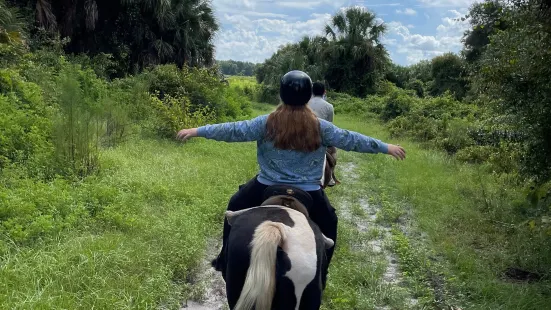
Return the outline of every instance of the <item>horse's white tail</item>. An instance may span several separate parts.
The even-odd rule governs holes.
[[[247,273],[245,282],[239,299],[235,308],[237,310],[250,310],[254,306],[256,310],[270,310],[276,287],[275,271],[277,252],[277,248],[285,238],[285,231],[284,224],[268,221],[259,225],[255,231],[252,242],[251,261]]]

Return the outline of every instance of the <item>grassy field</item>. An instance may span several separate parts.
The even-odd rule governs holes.
[[[230,197],[242,183],[255,175],[257,169],[255,143],[231,144],[197,139],[184,144],[168,141],[136,139],[116,148],[102,152],[102,171],[75,186],[57,182],[34,185],[32,190],[24,190],[25,180],[13,181],[0,192],[0,198],[7,203],[53,203],[58,200],[72,208],[79,208],[88,215],[75,218],[73,225],[28,246],[4,245],[0,263],[0,309],[146,309],[161,308],[176,309],[183,300],[201,293],[193,285],[198,263],[203,256],[208,238],[221,235],[223,211]],[[399,163],[388,156],[339,152],[338,174],[343,184],[327,191],[340,215],[339,244],[331,271],[324,305],[326,309],[406,309],[411,296],[419,301],[418,308],[442,308],[457,304],[467,309],[545,309],[551,302],[551,286],[549,280],[532,283],[517,283],[501,279],[501,273],[508,266],[536,269],[549,265],[549,248],[543,248],[530,257],[522,254],[533,245],[525,232],[504,225],[513,214],[507,201],[521,197],[519,192],[502,192],[500,180],[481,174],[478,167],[457,164],[440,153],[424,150],[413,143],[399,141],[409,151],[407,160]],[[384,226],[392,230],[392,238],[383,245],[397,255],[404,282],[394,285],[385,283],[384,276],[387,265],[384,255],[357,246],[379,237]],[[352,117],[337,115],[337,125],[386,140],[389,136],[378,124],[361,121]],[[343,216],[345,202],[357,223],[368,216],[358,205],[364,200],[377,207],[377,224],[360,233],[354,223]],[[256,105],[255,116],[270,111],[274,107]],[[488,203],[501,207],[498,211],[486,209]],[[345,171],[345,167],[354,167],[353,171]]]
[[[510,267],[534,271],[549,275],[550,247],[541,247],[542,241],[537,232],[530,232],[528,225],[519,227],[510,224],[518,213],[514,202],[522,199],[522,193],[507,186],[505,181],[487,174],[481,167],[458,164],[444,154],[420,148],[417,144],[406,141],[390,141],[406,147],[407,159],[402,162],[396,162],[386,156],[341,152],[339,165],[350,161],[356,164],[356,174],[362,186],[356,193],[371,203],[379,206],[378,222],[392,228],[393,239],[390,245],[399,258],[400,268],[406,279],[405,285],[420,302],[419,307],[446,309],[452,306],[460,306],[466,309],[547,309],[551,303],[551,283],[549,279],[531,283],[510,280],[503,276],[505,270]],[[339,281],[341,273],[351,270],[363,270],[355,277],[377,278],[377,271],[365,276],[364,262],[372,258],[353,259],[353,255],[363,255],[356,253],[350,253],[346,247],[341,247],[336,254],[339,261],[348,259],[349,263],[343,266],[336,262],[332,274],[340,274],[335,278],[331,278],[332,287],[339,288],[350,283],[356,273],[348,272],[349,276]],[[381,126],[346,116],[338,116],[336,123],[340,126],[388,141],[388,133]],[[359,293],[375,289],[366,281],[349,285],[348,293],[357,302],[369,297],[370,293]],[[343,179],[344,184],[335,191],[330,191],[330,198],[337,205],[340,200],[350,200],[350,194],[345,188],[347,180]],[[344,225],[341,244],[347,242],[347,229]],[[352,304],[341,309],[359,309]],[[359,238],[355,235],[349,238]]]
[[[196,139],[184,145],[171,141],[136,140],[102,154],[102,174],[87,179],[79,186],[59,188],[55,183],[45,185],[50,195],[67,195],[73,207],[86,207],[87,202],[101,209],[100,219],[87,221],[31,247],[18,247],[3,256],[0,262],[0,309],[153,309],[161,305],[176,310],[180,302],[194,293],[191,285],[197,264],[202,257],[207,238],[221,231],[223,211],[229,198],[239,185],[254,175],[257,170],[253,143],[225,145],[227,144]],[[3,194],[22,200],[30,193],[4,190]]]

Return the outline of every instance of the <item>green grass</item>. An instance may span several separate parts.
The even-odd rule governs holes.
[[[2,256],[0,263],[0,309],[152,309],[162,305],[171,309],[178,309],[179,304],[193,293],[192,283],[198,262],[203,256],[207,238],[221,232],[223,211],[230,197],[240,185],[257,172],[254,144],[228,144],[197,139],[184,145],[169,141],[137,140],[102,153],[103,168],[101,174],[90,178],[68,190],[58,191],[58,195],[70,195],[75,208],[95,201],[96,214],[92,217],[82,217],[78,225],[30,246],[14,246]]]
[[[508,267],[515,267],[549,276],[551,261],[550,237],[530,229],[528,224],[522,224],[522,193],[505,179],[486,174],[482,167],[459,164],[442,153],[423,149],[411,141],[389,141],[406,147],[407,159],[400,163],[386,156],[363,154],[349,154],[358,167],[358,174],[363,186],[363,193],[382,206],[381,222],[394,226],[394,248],[399,255],[403,268],[408,274],[416,294],[423,299],[432,299],[432,306],[461,304],[470,309],[545,309],[551,302],[551,284],[549,279],[533,283],[515,283],[502,278],[503,271]],[[346,116],[338,116],[337,125],[388,141],[388,132],[374,122],[367,122]],[[345,198],[334,194],[332,201]]]
[[[59,181],[35,184],[28,180],[2,181],[0,217],[8,214],[10,206],[20,208],[41,207],[33,216],[46,218],[43,224],[33,228],[42,232],[34,239],[25,239],[25,230],[14,225],[12,231],[20,230],[22,243],[0,237],[0,309],[150,309],[162,307],[175,310],[183,300],[198,293],[193,281],[208,238],[220,236],[224,209],[228,200],[238,187],[257,173],[255,143],[233,144],[196,139],[182,145],[175,142],[137,139],[101,153],[102,172],[74,185]],[[401,163],[388,156],[340,152],[337,173],[343,184],[327,191],[339,214],[343,203],[349,203],[352,215],[361,219],[368,215],[357,205],[362,198],[380,206],[379,223],[393,226],[392,249],[398,254],[408,288],[387,285],[381,279],[387,264],[380,253],[358,250],[357,245],[381,237],[381,231],[373,226],[360,234],[352,223],[340,218],[338,247],[330,271],[323,309],[373,309],[384,306],[394,309],[408,309],[405,302],[410,293],[419,298],[421,307],[442,307],[446,305],[460,305],[467,309],[545,309],[551,302],[551,286],[549,280],[532,283],[514,283],[501,279],[501,271],[511,266],[548,274],[551,258],[549,240],[533,231],[527,225],[518,225],[522,195],[504,180],[483,173],[481,167],[459,164],[440,153],[422,149],[415,143],[399,141],[407,150],[407,159]],[[366,122],[350,116],[337,115],[337,125],[390,142],[386,130],[374,122]],[[340,170],[347,161],[355,163],[357,180],[344,179]],[[258,105],[254,115],[267,114],[275,107]],[[58,227],[49,223],[67,223]],[[46,221],[48,215],[56,221]]]
[[[339,216],[338,242],[329,273],[329,279],[325,293],[322,309],[380,309],[385,306],[391,309],[412,309],[408,302],[409,294],[408,289],[384,282],[383,277],[388,265],[385,253],[379,252],[368,246],[368,242],[381,239],[382,233],[379,227],[369,225],[367,221],[368,214],[360,205],[363,199],[369,199],[370,191],[366,189],[364,184],[358,180],[347,178],[341,171],[337,171],[337,177],[344,183],[326,191]],[[338,151],[338,162],[337,167],[342,167],[348,164],[357,162],[357,154]],[[360,231],[354,222],[355,220],[366,227],[365,231]],[[361,173],[355,171],[351,174]]]

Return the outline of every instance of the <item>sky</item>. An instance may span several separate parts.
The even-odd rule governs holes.
[[[379,19],[386,24],[388,29],[382,41],[388,50],[392,61],[401,65],[410,65],[425,59],[429,59],[447,52],[458,52],[462,47],[461,37],[468,24],[468,20],[462,21],[457,19],[466,15],[469,7],[478,0],[377,0],[373,1],[351,0],[305,0],[301,1],[285,0],[211,0],[221,27],[215,40],[216,52],[216,59],[221,60],[229,59],[254,62],[262,62],[273,54],[282,45],[298,41],[302,37],[323,34],[324,27],[333,15],[345,7],[360,6],[374,12]]]

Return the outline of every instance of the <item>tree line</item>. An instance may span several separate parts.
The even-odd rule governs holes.
[[[1,6],[5,12],[8,5],[18,10],[10,15],[18,16],[18,23],[13,20],[2,20],[12,28],[19,26],[25,30],[31,48],[37,48],[56,38],[65,39],[64,52],[71,54],[85,54],[91,57],[109,55],[109,72],[111,76],[122,76],[128,73],[136,73],[145,67],[160,64],[173,63],[180,67],[184,65],[195,66],[211,66],[214,62],[214,51],[213,38],[219,27],[209,0],[174,0],[166,1],[144,0],[62,0],[58,1],[46,0],[6,0]]]
[[[219,67],[221,72],[225,75],[248,76],[254,76],[256,68],[257,68],[257,64],[249,62],[245,62],[232,60],[217,60],[216,63]]]
[[[517,173],[522,180],[542,184],[551,179],[551,86],[551,2],[547,0],[488,0],[472,5],[463,20],[468,19],[471,27],[463,35],[463,49],[458,53],[448,53],[408,66],[394,65],[380,40],[386,29],[386,25],[377,21],[375,14],[364,8],[349,8],[333,16],[322,36],[305,37],[298,42],[284,46],[257,68],[256,79],[262,85],[263,99],[276,102],[278,79],[283,73],[293,69],[305,70],[314,80],[323,81],[331,91],[362,98],[365,106],[378,106],[382,97],[389,99],[387,108],[393,111],[386,114],[386,121],[402,122],[402,129],[407,127],[410,132],[421,129],[404,126],[404,118],[410,117],[411,126],[421,126],[418,119],[413,123],[411,112],[426,120],[434,118],[444,122],[438,126],[449,126],[451,119],[460,118],[465,126],[461,126],[457,132],[463,134],[461,146],[447,149],[453,154],[468,147],[471,153],[469,160],[486,162],[492,157],[497,162],[511,162],[504,170]],[[415,106],[419,98],[430,100],[437,97],[450,98],[454,103],[445,105],[436,116],[428,112],[434,105],[425,106],[425,110]],[[471,112],[458,116],[455,102]],[[418,136],[431,137],[435,135],[425,133]],[[496,154],[501,154],[501,160],[496,160]],[[437,131],[444,132],[442,128],[435,126]]]

